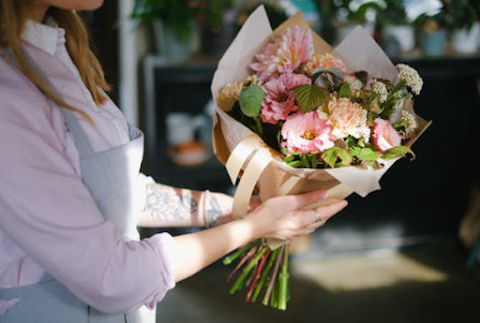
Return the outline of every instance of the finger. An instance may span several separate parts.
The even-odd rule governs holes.
[[[340,200],[340,201],[327,205],[313,209],[314,213],[314,221],[318,223],[321,222],[325,222],[331,218],[333,216],[337,214],[349,204],[346,200]]]
[[[327,221],[329,219],[336,214],[341,210],[348,205],[347,200],[343,200],[326,206],[320,207],[307,211],[309,220],[310,219],[314,218],[308,222],[307,228],[315,230],[320,227],[324,225]]]
[[[318,202],[319,200],[323,200],[327,198],[329,193],[325,190],[321,189],[320,190],[316,190],[301,194],[294,196],[293,197],[292,206],[296,209],[300,209]]]

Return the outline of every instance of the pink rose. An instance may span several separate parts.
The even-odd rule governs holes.
[[[311,111],[304,114],[300,112],[298,112],[289,116],[283,125],[281,133],[284,140],[286,140],[281,144],[290,151],[305,153],[315,153],[323,151],[334,146],[334,143],[331,136],[332,127],[327,124],[327,120],[319,118],[316,111]]]
[[[393,147],[401,145],[401,141],[402,139],[398,132],[395,130],[389,121],[379,118],[374,119],[373,129],[374,145],[379,151],[384,152],[389,149]]]

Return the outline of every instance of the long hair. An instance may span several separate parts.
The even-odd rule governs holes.
[[[103,71],[99,62],[90,48],[90,42],[88,30],[83,20],[75,11],[65,10],[54,7],[50,7],[47,14],[53,18],[60,28],[66,29],[66,47],[74,63],[78,69],[81,78],[87,88],[91,93],[95,102],[99,105],[105,102],[107,98],[103,95],[102,90],[107,92],[110,88],[105,79]],[[68,109],[77,110],[55,94],[42,80],[40,76],[36,73],[22,57],[21,44],[21,35],[26,23],[28,19],[28,1],[20,0],[0,0],[0,47],[10,49],[23,72],[43,93],[57,104]]]

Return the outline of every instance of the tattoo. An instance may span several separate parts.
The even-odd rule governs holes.
[[[168,222],[173,220],[180,221],[184,221],[188,218],[189,219],[193,213],[197,212],[198,204],[192,197],[190,190],[182,190],[178,193],[174,188],[168,186],[157,184],[153,185],[147,185],[146,194],[146,203],[145,210],[148,211],[155,220],[161,222]]]
[[[207,225],[208,227],[212,227],[216,225],[218,221],[222,216],[223,215],[220,206],[216,197],[212,195],[210,195],[208,200],[208,204],[205,210],[205,214]]]

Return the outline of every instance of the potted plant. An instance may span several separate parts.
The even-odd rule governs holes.
[[[194,28],[194,22],[199,12],[198,1],[186,0],[137,0],[129,17],[141,23],[144,22],[152,23],[154,32],[156,46],[161,55],[165,57],[167,62],[177,62],[186,60],[191,56],[193,47],[192,44]]]
[[[328,19],[333,28],[337,30],[336,42],[340,42],[356,27],[360,25],[368,31],[373,37],[374,31],[374,17],[381,8],[376,1],[368,1],[361,4],[354,0],[331,0],[327,1],[321,0],[317,0],[317,7],[322,15]]]
[[[407,52],[411,50],[415,47],[415,30],[412,25],[410,20],[407,15],[405,7],[404,0],[383,0],[383,5],[377,16],[377,23],[378,27],[382,32],[382,42],[385,43],[389,41],[396,41],[398,44],[400,52]]]
[[[478,40],[480,36],[480,22],[479,24],[480,16],[480,1],[476,0],[456,0],[454,1],[445,1],[445,8],[449,16],[449,25],[451,32],[451,43],[453,51],[460,53],[473,53],[477,51],[478,45]]]
[[[197,16],[197,21],[199,26],[201,38],[200,41],[200,45],[202,53],[212,57],[220,57],[229,46],[236,34],[236,12],[234,9],[234,5],[233,0],[205,0],[201,1],[198,1],[200,9]]]
[[[440,8],[436,13],[424,13],[420,15],[415,19],[414,24],[418,27],[419,35],[419,42],[420,48],[425,55],[430,56],[439,56],[444,55],[447,41],[447,34],[449,23],[448,24],[449,18],[444,8]]]

